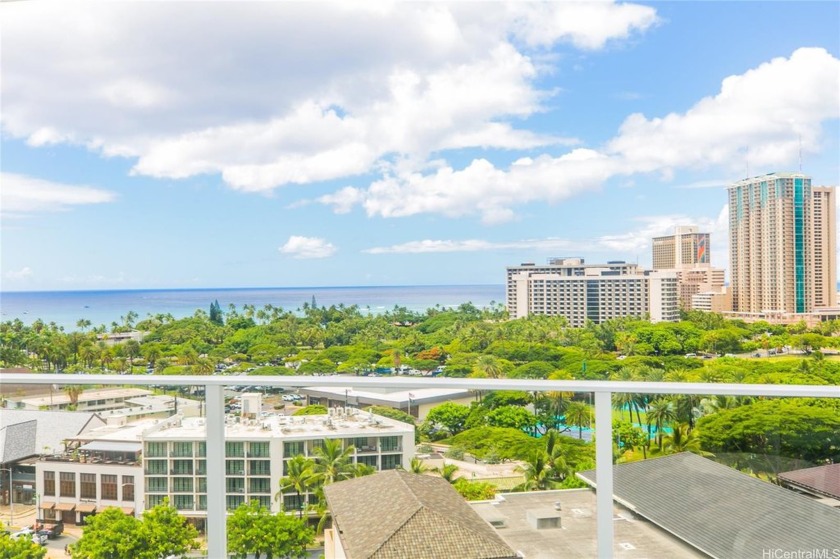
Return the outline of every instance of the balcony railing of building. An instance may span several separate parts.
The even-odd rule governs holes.
[[[780,385],[597,381],[570,381],[487,379],[415,378],[378,378],[346,376],[315,377],[305,376],[252,377],[238,376],[161,376],[30,374],[9,373],[3,375],[3,382],[24,384],[125,385],[203,386],[205,390],[207,435],[206,450],[208,487],[225,487],[225,434],[224,387],[237,385],[284,387],[326,386],[363,389],[373,387],[384,389],[406,390],[426,388],[452,388],[478,391],[509,390],[534,392],[593,393],[594,397],[596,436],[596,474],[598,481],[596,505],[597,548],[599,558],[612,558],[614,537],[613,516],[613,470],[612,395],[626,393],[677,395],[681,394],[739,396],[818,398],[840,398],[840,387],[823,385]],[[224,491],[207,494],[208,557],[226,557],[227,540],[226,527],[226,507]]]

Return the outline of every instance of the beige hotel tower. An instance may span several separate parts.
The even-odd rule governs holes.
[[[810,177],[799,173],[773,173],[738,181],[728,187],[729,215],[730,267],[733,311],[743,313],[810,313],[822,308],[837,307],[836,269],[836,231],[835,192],[833,188],[812,186]]]

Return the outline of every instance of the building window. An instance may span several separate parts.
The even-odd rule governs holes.
[[[197,488],[197,492],[200,493],[206,493],[207,491],[207,486],[206,477],[197,477],[196,480]]]
[[[366,465],[375,468],[373,469],[377,469],[377,456],[359,456],[357,459],[357,463]]]
[[[152,475],[159,475],[167,473],[167,460],[146,460],[146,473]]]
[[[188,477],[184,478],[173,478],[173,493],[193,493],[193,479]]]
[[[226,493],[244,493],[245,489],[244,478],[226,478]]]
[[[192,495],[174,495],[174,505],[177,510],[194,510],[194,500]]]
[[[193,460],[173,460],[173,474],[178,475],[193,475]]]
[[[173,442],[172,455],[174,457],[192,457],[193,453],[193,447],[192,442]]]
[[[286,458],[304,454],[304,441],[292,441],[290,442],[284,442],[284,456]]]
[[[207,510],[207,499],[206,495],[199,495],[198,500],[198,505],[197,510]]]
[[[284,495],[283,500],[283,506],[285,511],[295,511],[302,510],[304,505],[304,496],[295,494],[291,494],[289,495]]]
[[[272,500],[270,496],[260,496],[256,499],[260,505],[261,506],[270,509]]]
[[[244,496],[234,496],[228,495],[226,498],[226,506],[228,510],[232,510],[237,508],[244,503]]]
[[[165,498],[167,497],[164,495],[147,495],[146,500],[146,506],[148,510],[156,506],[163,504]]]
[[[250,462],[249,467],[249,471],[250,475],[270,475],[270,460],[256,460]]]
[[[55,496],[55,471],[43,471],[44,477],[44,496]]]
[[[270,479],[266,478],[253,478],[249,480],[249,493],[271,493]]]
[[[206,460],[198,460],[197,463],[197,472],[195,472],[199,475],[205,475],[206,473]]]
[[[96,499],[96,474],[86,473],[80,473],[80,499]]]
[[[269,442],[250,442],[249,445],[249,457],[265,458],[269,457]]]
[[[394,451],[400,451],[399,439],[401,438],[394,436],[390,436],[388,437],[383,437],[380,439],[381,449],[383,452]]]
[[[146,477],[147,491],[150,492],[167,492],[168,485],[167,484],[167,478],[163,477]]]
[[[148,442],[146,445],[146,457],[167,457],[167,443],[163,442]]]
[[[243,460],[227,460],[226,463],[226,475],[245,475],[245,469]]]
[[[101,475],[101,489],[102,499],[111,500],[118,500],[117,489],[117,475]]]
[[[134,501],[135,496],[134,493],[134,476],[122,476],[122,490],[123,494],[122,501]]]
[[[197,443],[197,451],[196,456],[201,457],[206,457],[206,443],[202,441]]]
[[[244,442],[225,442],[225,455],[228,457],[244,457]]]
[[[382,464],[381,469],[386,470],[395,469],[401,466],[402,460],[402,455],[384,455],[380,458],[382,459]]]
[[[60,472],[60,496],[65,497],[76,497],[76,491],[75,472]]]

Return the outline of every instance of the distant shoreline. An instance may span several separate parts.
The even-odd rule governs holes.
[[[160,314],[181,318],[192,316],[199,308],[207,312],[211,303],[218,301],[223,312],[227,312],[231,304],[241,311],[244,305],[253,305],[258,311],[267,305],[296,313],[306,304],[311,304],[313,299],[318,306],[358,306],[362,313],[379,314],[397,306],[404,307],[413,312],[422,312],[435,307],[455,307],[468,302],[479,308],[490,306],[491,301],[503,305],[505,296],[505,286],[500,284],[478,284],[472,285],[358,286],[318,287],[134,289],[110,290],[20,291],[0,292],[0,321],[4,322],[18,319],[28,325],[39,319],[48,324],[52,322],[68,331],[75,331],[78,320],[89,320],[92,326],[105,325],[109,330],[113,322],[120,323],[129,310],[137,314],[139,320]]]
[[[107,293],[192,291],[236,291],[289,290],[301,290],[310,289],[317,290],[338,289],[421,288],[454,288],[477,287],[504,287],[504,284],[421,284],[399,285],[341,285],[331,286],[327,285],[319,286],[294,286],[220,287],[190,287],[168,288],[164,287],[156,288],[129,288],[119,289],[115,288],[99,289],[42,290],[0,290],[0,297],[6,294],[38,294]],[[840,283],[837,287],[840,291]]]

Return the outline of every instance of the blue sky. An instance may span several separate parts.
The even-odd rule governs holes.
[[[802,168],[817,184],[840,185],[840,6],[837,2],[495,3],[297,3],[21,2],[0,4],[2,40],[2,185],[1,289],[6,290],[445,284],[502,284],[505,266],[557,256],[584,256],[590,263],[621,259],[650,265],[650,237],[669,233],[675,225],[696,225],[712,233],[712,264],[727,267],[725,184],[748,175],[798,170],[801,137]]]

